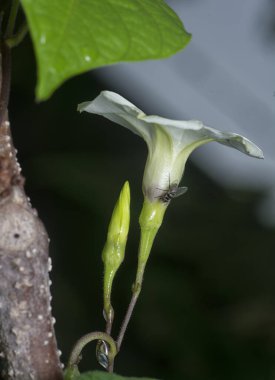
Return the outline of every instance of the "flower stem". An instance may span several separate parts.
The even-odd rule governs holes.
[[[138,259],[138,265],[136,274],[136,278],[132,288],[132,297],[130,302],[124,319],[117,339],[117,347],[118,351],[119,351],[127,328],[140,293],[141,291],[146,264],[149,257],[154,240],[157,233],[162,223],[163,217],[167,207],[164,203],[158,201],[154,202],[151,202],[145,199],[143,207],[140,216],[139,220],[141,231]]]
[[[11,48],[18,46],[23,40],[26,35],[28,31],[28,26],[26,22],[24,22],[20,27],[17,32],[17,33],[6,39],[6,44]]]
[[[6,46],[4,42],[0,42],[0,128],[6,116],[9,99],[10,88],[11,66],[11,57],[10,50],[8,46]]]
[[[19,7],[19,0],[13,0],[11,6],[11,8],[10,13],[6,30],[5,34],[5,38],[9,38],[12,36],[14,29],[16,19]]]
[[[140,292],[140,290],[138,291],[134,291],[133,289],[132,297],[130,302],[125,316],[122,324],[120,330],[116,343],[117,343],[117,348],[119,352],[125,333],[127,328],[130,320]]]

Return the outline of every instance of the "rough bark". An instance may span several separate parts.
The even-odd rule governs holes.
[[[7,119],[7,103],[9,87],[9,80],[7,71],[9,67],[8,56],[2,47],[0,86],[0,214],[0,369],[1,367],[0,379],[7,380],[59,380],[63,379],[54,330],[54,320],[51,314],[50,299],[51,301],[49,273],[51,262],[48,256],[48,236],[42,224],[24,192],[24,180],[20,173],[21,169],[16,159],[16,154],[10,134],[9,123]]]

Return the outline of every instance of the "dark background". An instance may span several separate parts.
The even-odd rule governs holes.
[[[116,372],[124,375],[147,376],[168,380],[240,380],[275,380],[275,283],[274,230],[259,224],[255,212],[255,206],[265,194],[253,192],[249,189],[239,191],[220,188],[188,160],[183,184],[189,188],[187,194],[171,202],[148,264],[143,290],[120,353],[115,364]],[[102,314],[102,271],[101,252],[112,210],[124,181],[129,179],[131,188],[131,226],[125,261],[114,283],[113,299],[116,315],[114,330],[117,332],[130,298],[131,285],[134,279],[139,235],[138,217],[142,204],[141,184],[146,155],[146,146],[141,139],[128,131],[100,117],[76,113],[77,103],[94,98],[102,89],[117,90],[97,79],[96,71],[74,78],[66,83],[46,102],[38,104],[34,101],[36,71],[31,42],[27,40],[13,52],[13,71],[10,112],[13,135],[26,181],[26,190],[45,225],[51,238],[50,252],[53,262],[52,280],[53,312],[57,320],[56,329],[59,346],[63,353],[62,360],[66,363],[71,347],[80,336],[94,330],[105,329]],[[85,349],[81,370],[98,368],[94,357],[95,345]]]

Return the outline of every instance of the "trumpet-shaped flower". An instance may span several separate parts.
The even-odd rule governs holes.
[[[255,144],[244,137],[234,133],[224,132],[205,126],[202,122],[194,120],[186,121],[171,120],[157,116],[148,116],[126,99],[115,93],[104,90],[97,98],[90,102],[83,103],[78,106],[78,110],[101,115],[129,129],[143,138],[148,146],[148,155],[143,180],[144,204],[139,219],[141,231],[136,279],[133,288],[133,294],[129,310],[132,311],[141,289],[146,264],[156,235],[162,223],[165,212],[171,199],[185,192],[186,188],[179,186],[184,171],[186,160],[194,149],[209,142],[215,141],[236,149],[248,155],[259,158],[263,158],[263,153]],[[126,317],[126,324],[122,326],[121,333],[116,343],[119,348],[128,322]]]
[[[79,112],[86,111],[92,113],[101,115],[129,129],[143,138],[147,144],[148,150],[148,156],[143,179],[143,191],[146,198],[152,202],[159,200],[164,203],[169,203],[170,199],[184,192],[187,188],[178,188],[181,179],[184,171],[186,160],[194,149],[209,142],[216,141],[222,144],[236,149],[248,155],[259,158],[263,158],[263,153],[255,144],[244,137],[234,133],[224,132],[205,126],[202,122],[195,120],[184,121],[172,120],[157,116],[148,116],[134,105],[121,96],[113,92],[107,91],[103,91],[99,96],[92,101],[83,103],[78,106]]]

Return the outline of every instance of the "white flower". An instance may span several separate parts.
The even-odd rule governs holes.
[[[263,153],[255,144],[244,137],[235,133],[223,132],[217,130],[203,125],[203,123],[196,120],[182,121],[172,120],[156,116],[148,116],[134,105],[121,96],[113,92],[107,91],[103,91],[99,96],[92,101],[81,103],[78,107],[79,112],[86,111],[92,113],[101,115],[129,129],[143,138],[147,144],[148,148],[148,156],[143,179],[143,191],[146,198],[152,202],[158,200],[168,204],[170,199],[177,195],[177,192],[183,193],[182,188],[177,189],[183,174],[186,161],[193,150],[198,147],[209,142],[216,141],[222,144],[236,149],[248,155],[258,158],[263,158]]]

